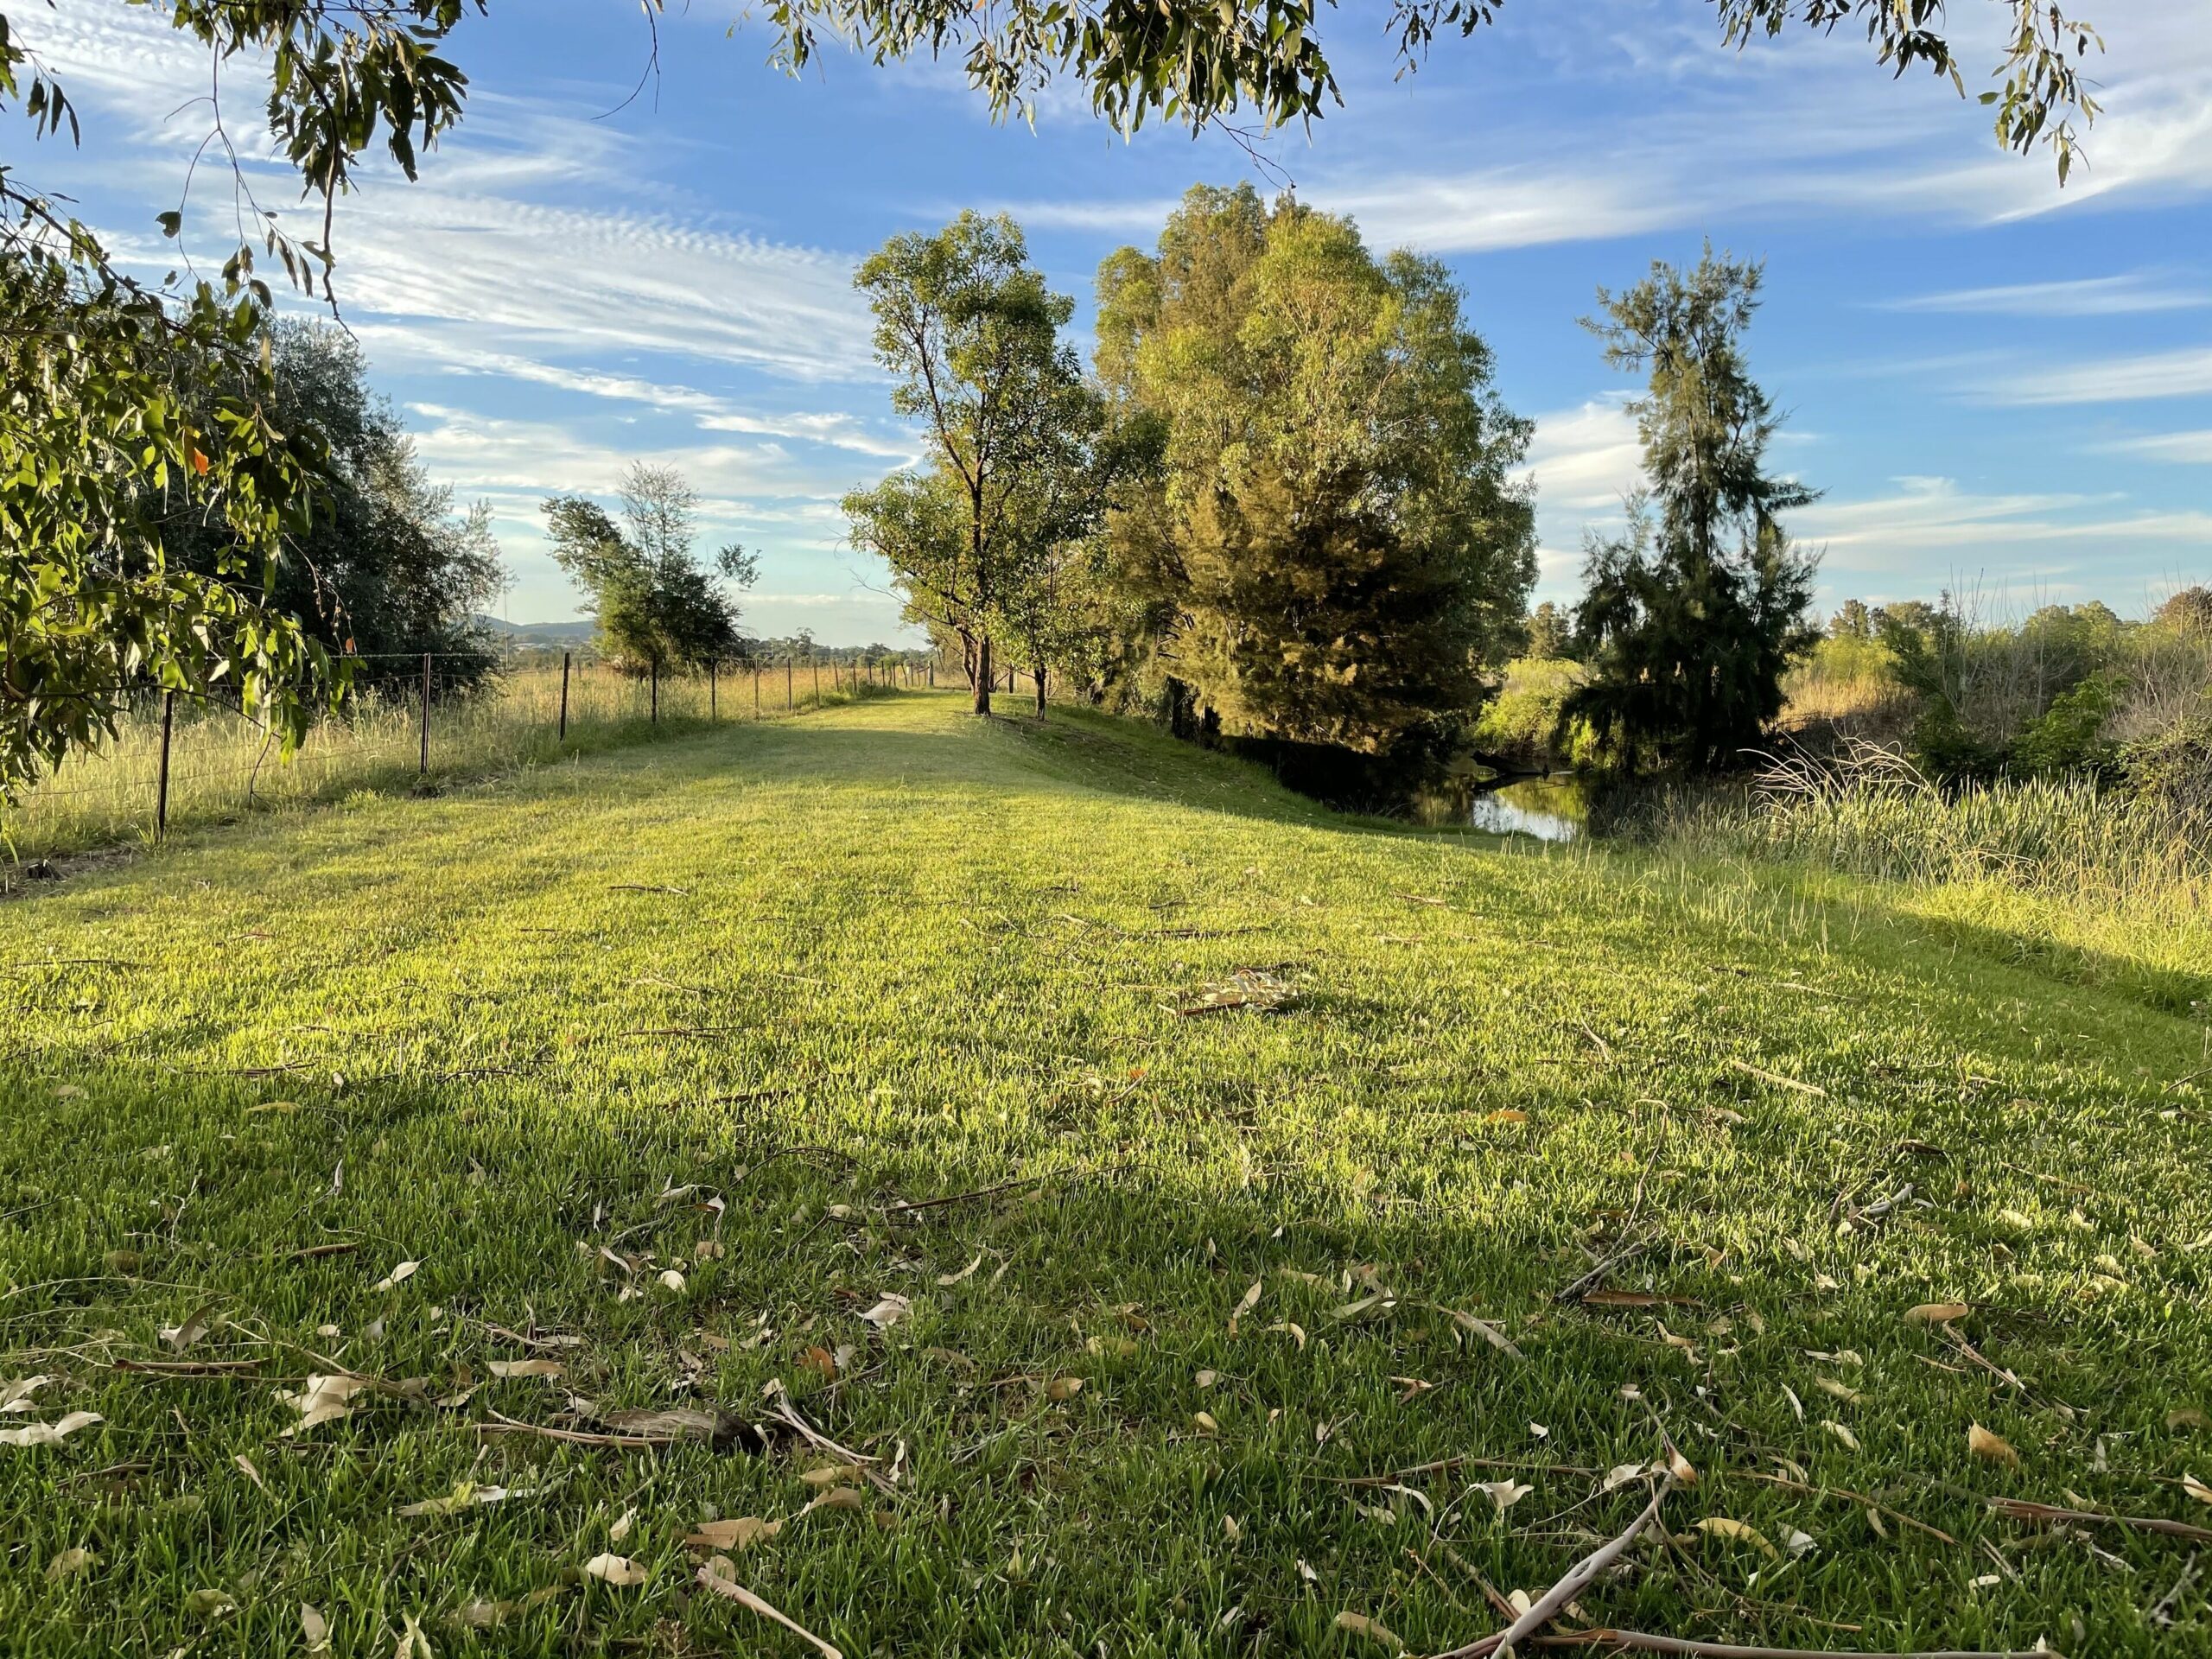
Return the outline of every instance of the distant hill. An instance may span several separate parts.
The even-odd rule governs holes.
[[[494,639],[509,645],[563,647],[579,645],[589,642],[596,626],[589,620],[532,624],[513,624],[497,618],[480,614],[473,620]]]

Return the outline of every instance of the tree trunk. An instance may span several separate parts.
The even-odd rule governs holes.
[[[1040,664],[1033,669],[1035,682],[1036,715],[1040,723],[1046,719],[1046,669]]]
[[[992,642],[988,634],[983,634],[978,640],[978,671],[976,678],[973,712],[978,716],[988,716],[991,711],[990,702],[995,676],[992,660]]]

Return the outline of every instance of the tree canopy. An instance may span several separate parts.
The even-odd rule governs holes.
[[[758,571],[755,558],[735,543],[721,549],[711,571],[694,557],[697,517],[697,495],[676,470],[639,462],[626,469],[619,488],[623,522],[620,524],[594,500],[573,495],[552,498],[543,503],[555,560],[587,595],[587,609],[596,619],[600,646],[618,665],[637,674],[660,668],[702,668],[742,655],[746,647],[737,628],[741,612],[723,584],[749,587]]]
[[[1763,267],[1713,254],[1711,248],[1689,272],[1656,262],[1646,280],[1618,295],[1599,291],[1602,315],[1586,324],[1604,340],[1609,365],[1648,374],[1648,392],[1634,402],[1649,490],[1632,502],[1625,534],[1591,543],[1577,624],[1581,654],[1594,677],[1566,701],[1566,717],[1587,721],[1600,746],[1626,766],[1653,763],[1702,771],[1725,766],[1757,741],[1782,705],[1781,678],[1791,658],[1818,636],[1805,620],[1815,563],[1794,550],[1779,516],[1816,499],[1815,492],[1767,471],[1766,452],[1781,419],[1749,372],[1741,341],[1757,308]]]
[[[1065,541],[1099,424],[1096,401],[1058,334],[1072,314],[1072,300],[1051,292],[1029,261],[1022,233],[1010,218],[965,212],[938,233],[898,235],[863,264],[855,280],[875,314],[875,356],[893,378],[893,409],[918,423],[931,453],[922,474],[894,474],[874,489],[855,491],[844,500],[855,543],[886,559],[915,620],[947,629],[962,640],[973,665],[976,714],[990,713],[994,634],[1023,604],[1036,561]]]
[[[1271,211],[1248,186],[1192,189],[1164,230],[1154,256],[1125,248],[1104,262],[1100,280],[1098,362],[1103,380],[1165,431],[1165,469],[1151,498],[1115,514],[1109,529],[1115,570],[1149,626],[1149,662],[1125,665],[1230,733],[1380,752],[1481,702],[1484,666],[1510,653],[1535,572],[1532,503],[1513,476],[1529,432],[1494,393],[1490,350],[1461,318],[1459,294],[1440,264],[1400,252],[1376,258],[1350,222],[1282,199]]]

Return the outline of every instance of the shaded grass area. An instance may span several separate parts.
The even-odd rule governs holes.
[[[2125,954],[2080,958],[2054,979],[2010,941],[1897,912],[1884,892],[1759,868],[1435,837],[1334,817],[1246,769],[1102,717],[974,723],[950,697],[908,696],[531,772],[446,794],[248,824],[0,906],[0,1381],[52,1376],[5,1427],[100,1414],[58,1445],[0,1449],[0,1649],[35,1653],[302,1651],[300,1604],[315,1607],[340,1653],[388,1653],[413,1620],[436,1652],[806,1652],[799,1640],[696,1586],[687,1535],[712,1516],[783,1520],[779,1535],[731,1554],[734,1577],[847,1654],[1382,1652],[1345,1611],[1431,1652],[1503,1626],[1482,1586],[1538,1592],[1649,1497],[1604,1474],[1681,1450],[1700,1478],[1668,1499],[1668,1534],[1580,1601],[1589,1620],[1700,1637],[1877,1651],[2049,1643],[2071,1655],[2201,1651],[2212,1638],[2201,1588],[2165,1599],[2195,1545],[2121,1527],[2029,1528],[1987,1511],[1991,1496],[2212,1522],[2182,1482],[2211,1471],[2202,1013],[2134,994]],[[785,1399],[889,1486],[798,1442],[625,1451],[496,1431],[499,1419],[590,1434],[630,1410],[709,1404],[761,1422]],[[340,1370],[381,1382],[313,1428],[277,1393]],[[1243,969],[1293,994],[1279,1012],[1173,1013]],[[1561,1306],[1554,1293],[1633,1244],[1593,1300]],[[1974,1423],[2014,1448],[2017,1467],[1969,1454]],[[1955,1326],[1908,1323],[1916,1304],[1970,1304]],[[584,1569],[609,1554],[645,1574],[623,1587]],[[160,1376],[120,1361],[254,1369]],[[1497,1464],[1348,1483],[1466,1457]],[[535,1357],[559,1378],[493,1372]]]

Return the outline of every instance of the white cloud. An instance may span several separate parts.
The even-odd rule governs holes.
[[[2212,307],[2212,289],[2204,286],[2172,285],[2143,272],[2107,277],[2033,283],[1953,290],[1878,302],[1881,309],[1906,312],[1966,313],[2055,317],[2132,315]]]
[[[2212,465],[2212,429],[2147,435],[2098,445],[2098,451],[2170,463]]]
[[[1842,563],[1855,569],[1938,549],[2062,542],[2172,542],[2212,545],[2212,513],[2199,512],[2121,512],[2122,496],[2069,493],[1980,494],[1962,491],[1952,479],[1902,478],[1895,494],[1856,501],[1822,501],[1791,515],[1791,531],[1804,543],[1847,553]]]
[[[2212,394],[2212,345],[2056,365],[2003,378],[1979,391],[1978,400],[2009,406],[2059,405],[2157,399]]]

